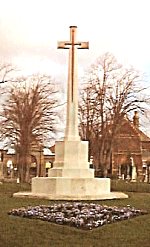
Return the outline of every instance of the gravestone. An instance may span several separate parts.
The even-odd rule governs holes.
[[[24,192],[20,192],[13,195],[16,196],[23,196],[38,197],[56,200],[88,200],[103,199],[124,198],[128,197],[122,193],[114,193],[110,192],[110,178],[94,178],[94,169],[89,169],[88,154],[88,141],[81,141],[79,134],[78,127],[78,87],[77,64],[77,49],[88,49],[88,42],[78,42],[76,38],[77,26],[70,26],[70,40],[66,41],[58,42],[58,48],[69,49],[68,83],[67,102],[67,112],[66,123],[65,136],[63,141],[57,141],[55,144],[55,161],[53,165],[53,168],[49,170],[48,177],[36,177],[32,179],[32,189],[30,193]]]
[[[136,182],[137,178],[137,173],[135,164],[133,159],[131,156],[131,163],[132,169],[131,180],[132,182]]]

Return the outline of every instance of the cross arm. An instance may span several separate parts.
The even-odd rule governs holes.
[[[70,42],[64,41],[59,41],[57,44],[57,48],[60,49],[68,49],[70,48],[65,46],[67,45],[70,45]]]
[[[78,49],[89,49],[89,42],[79,42],[79,46]]]
[[[79,46],[76,48],[81,49],[89,49],[89,42],[75,42],[73,45],[71,42],[67,41],[59,41],[57,44],[57,48],[60,49],[69,49],[68,45],[69,46],[72,45]]]

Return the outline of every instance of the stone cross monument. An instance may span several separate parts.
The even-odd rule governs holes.
[[[88,155],[88,141],[81,141],[80,138],[78,128],[78,89],[77,66],[77,49],[81,49],[88,48],[88,42],[77,42],[76,38],[76,34],[77,26],[70,26],[70,41],[62,42],[58,42],[58,48],[69,49],[68,83],[67,102],[67,114],[65,136],[63,141],[56,141],[55,146],[55,161],[53,165],[53,168],[49,169],[48,177],[36,177],[32,179],[32,183],[31,192],[20,192],[15,194],[14,196],[21,196],[38,197],[45,198],[53,200],[85,200],[108,199],[126,197],[124,194],[120,193],[119,194],[110,192],[110,178],[94,178],[94,169],[89,168]]]
[[[81,142],[78,129],[78,87],[77,64],[77,49],[88,49],[88,42],[76,42],[76,36],[77,26],[70,26],[70,41],[62,41],[58,42],[58,49],[69,49],[69,58],[68,73],[67,104],[66,125],[64,141],[62,142],[56,142],[55,149],[55,158],[54,167],[49,172],[49,176],[58,176],[74,178],[73,177],[79,178],[82,177],[89,177],[94,176],[94,171],[89,169],[88,156],[88,142]]]

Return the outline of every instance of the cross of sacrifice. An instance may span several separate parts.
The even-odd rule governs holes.
[[[89,42],[77,42],[76,39],[76,32],[77,26],[70,26],[70,41],[62,41],[58,42],[58,48],[61,49],[70,49],[71,53],[70,56],[71,54],[71,62],[70,66],[71,74],[71,95],[72,93],[71,98],[73,102],[73,98],[74,92],[73,93],[74,87],[74,77],[75,79],[74,74],[76,73],[75,68],[75,46],[79,49],[88,49],[89,47]]]
[[[70,26],[70,41],[62,41],[58,42],[58,48],[61,49],[69,49],[69,58],[68,75],[68,79],[67,108],[66,131],[65,138],[68,140],[77,140],[79,139],[78,126],[78,86],[77,67],[77,52],[76,54],[77,49],[85,49],[89,48],[89,43],[87,42],[77,42],[76,39],[76,33],[77,27],[75,26]]]

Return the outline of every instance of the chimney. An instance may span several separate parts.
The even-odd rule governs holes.
[[[136,128],[139,128],[139,116],[137,111],[135,111],[134,114],[133,119],[133,123]]]

